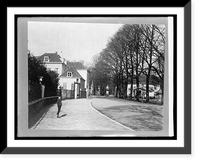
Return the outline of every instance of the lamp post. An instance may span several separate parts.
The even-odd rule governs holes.
[[[106,89],[106,96],[109,96],[109,86],[107,84]]]
[[[98,93],[98,96],[100,96],[100,87],[99,85],[97,89]]]
[[[39,76],[39,84],[41,85],[42,84],[43,76]]]
[[[39,76],[39,83],[41,87],[41,98],[44,98],[45,85],[42,84],[43,78],[43,76]]]

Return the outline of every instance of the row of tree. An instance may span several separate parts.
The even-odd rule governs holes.
[[[44,96],[47,97],[52,96],[56,96],[57,94],[57,90],[59,82],[58,73],[54,72],[56,71],[47,70],[47,68],[34,56],[30,54],[30,51],[28,54],[28,73],[29,89],[30,87],[29,94],[29,101],[36,100],[37,98],[41,98],[41,94],[36,92],[41,92],[39,84],[45,85],[45,89]],[[41,81],[39,80],[42,79]],[[35,94],[37,95],[34,95]]]
[[[145,24],[127,24],[122,26],[108,42],[106,48],[102,50],[102,52],[94,57],[92,71],[92,78],[94,82],[94,87],[100,87],[102,91],[106,85],[113,85],[116,89],[116,96],[122,98],[127,98],[127,88],[128,84],[131,84],[130,94],[130,98],[132,98],[133,92],[133,84],[135,80],[137,88],[136,98],[139,102],[139,92],[140,76],[145,74],[146,78],[146,102],[149,102],[149,90],[150,78],[153,74],[158,80],[161,88],[162,96],[163,98],[164,90],[164,73],[165,39],[165,25]]]

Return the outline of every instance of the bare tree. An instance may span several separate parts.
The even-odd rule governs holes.
[[[152,25],[126,24],[118,30],[113,37],[109,40],[105,49],[103,49],[96,59],[94,66],[96,69],[94,69],[96,73],[98,72],[98,77],[104,75],[115,85],[116,89],[116,97],[127,98],[127,89],[128,84],[131,84],[131,89],[130,96],[132,99],[133,91],[133,84],[136,80],[136,98],[139,102],[139,97],[140,77],[143,73],[146,77],[146,102],[149,102],[149,90],[150,78],[152,74],[158,76],[162,80],[161,85],[163,84],[164,74],[164,53],[165,35],[165,31],[162,26]],[[100,70],[97,71],[97,66]]]
[[[143,72],[146,76],[146,102],[149,102],[149,89],[150,75],[151,75],[153,71],[158,75],[162,82],[161,83],[161,90],[163,88],[164,70],[164,48],[165,40],[164,29],[161,30],[157,25],[142,25],[142,33],[145,39],[146,39],[145,44],[146,42],[147,46],[144,50],[145,52],[145,56],[144,54],[143,58],[145,61],[145,67]]]

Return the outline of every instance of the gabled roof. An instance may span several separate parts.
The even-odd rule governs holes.
[[[83,78],[74,67],[70,67],[59,77],[63,77],[74,78],[82,78],[84,80]],[[67,74],[68,72],[72,72],[72,77],[68,77]]]
[[[44,60],[44,56],[48,56],[49,57],[49,61],[50,63],[53,62],[58,62],[62,63],[61,58],[57,53],[44,53],[44,54],[38,57],[37,59],[41,61],[42,63]]]

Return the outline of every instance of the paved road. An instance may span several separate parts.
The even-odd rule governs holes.
[[[101,114],[93,108],[91,107],[90,102],[91,104],[91,99],[74,99],[70,100],[66,100],[62,101],[63,105],[60,114],[61,118],[57,118],[56,114],[57,110],[57,107],[55,103],[47,112],[32,128],[32,129],[41,130],[103,130],[126,131],[130,131],[130,129],[106,117]]]

